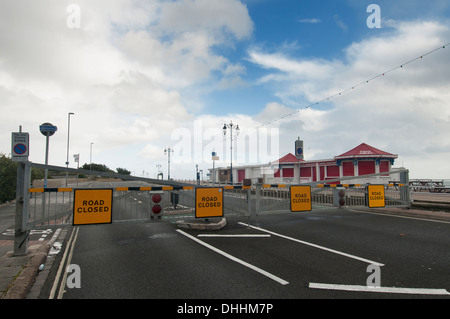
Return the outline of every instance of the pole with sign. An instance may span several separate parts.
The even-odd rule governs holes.
[[[48,163],[49,141],[49,137],[53,135],[57,131],[57,127],[52,125],[51,123],[45,123],[39,126],[40,130],[40,131],[45,137],[46,135],[46,153],[45,160],[44,181],[44,188],[47,188],[48,168]],[[42,201],[42,218],[44,218],[45,214],[46,197],[46,193],[44,192],[42,196],[43,196]]]
[[[49,137],[53,135],[57,131],[57,127],[52,125],[51,123],[43,123],[40,127],[40,131],[45,137],[46,135],[46,147],[45,166],[46,166],[44,176],[44,188],[48,187],[47,186],[48,169],[47,168],[48,162],[49,142]]]
[[[299,163],[299,177],[298,182],[300,185],[301,181],[300,179],[301,175],[301,168],[300,161],[304,159],[303,146],[303,142],[298,136],[298,140],[295,141],[295,155]]]

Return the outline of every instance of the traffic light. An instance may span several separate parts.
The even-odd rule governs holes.
[[[150,215],[151,219],[155,218],[156,217],[159,219],[161,219],[163,215],[164,211],[163,204],[163,192],[150,192],[151,207],[150,208]]]
[[[333,205],[336,207],[341,207],[345,205],[346,203],[346,202],[345,198],[346,194],[345,188],[337,187],[335,188],[333,188]]]

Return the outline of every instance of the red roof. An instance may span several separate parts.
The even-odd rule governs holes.
[[[352,158],[377,157],[392,158],[397,158],[398,156],[399,155],[389,153],[378,149],[364,143],[363,143],[349,151],[338,156],[335,156],[335,159]]]
[[[294,163],[298,163],[298,160],[296,156],[291,153],[288,153],[288,154],[281,158],[276,161],[272,162],[273,163],[286,164]]]

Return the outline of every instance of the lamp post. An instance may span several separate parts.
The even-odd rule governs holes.
[[[95,143],[91,142],[90,145],[90,170],[92,170],[92,145]]]
[[[229,124],[224,124],[223,129],[224,136],[225,136],[227,132],[227,128],[230,129],[230,147],[231,163],[230,176],[230,180],[231,184],[235,184],[233,182],[233,169],[232,165],[233,157],[233,128],[235,131],[236,137],[238,136],[240,131],[238,125],[232,123],[232,121],[231,120]]]
[[[68,127],[67,144],[67,155],[66,164],[66,168],[68,168],[69,162],[69,145],[70,127],[70,116],[75,114],[71,112],[69,113],[68,114]],[[66,171],[66,180],[65,184],[67,187],[68,181],[68,171]]]
[[[164,149],[164,154],[166,155],[167,153],[168,157],[168,180],[170,180],[170,154],[174,152],[172,148],[171,150],[170,146],[169,148]]]

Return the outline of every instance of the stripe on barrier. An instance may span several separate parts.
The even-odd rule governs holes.
[[[196,186],[160,186],[158,187],[116,187],[114,191],[153,191],[184,190],[193,190]],[[29,188],[29,193],[56,192],[69,192],[73,191],[73,188],[62,187],[60,188]],[[366,185],[358,184],[317,184],[316,187],[321,188],[327,188],[344,187],[348,188],[357,187],[363,187]],[[227,185],[222,188],[228,190],[239,189],[252,189],[252,186],[243,186],[239,185],[235,186]],[[263,184],[261,188],[285,188],[288,186],[285,184]],[[387,184],[386,187],[407,186],[404,184],[399,184]]]
[[[31,193],[37,193],[44,192],[44,188],[30,188],[29,191]]]
[[[28,191],[30,193],[35,193],[52,192],[70,192],[74,189],[72,188],[29,188]]]

